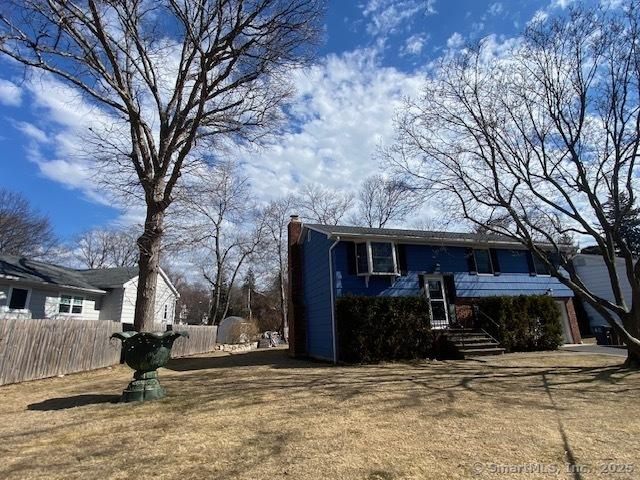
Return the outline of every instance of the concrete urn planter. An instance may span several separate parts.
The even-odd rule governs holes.
[[[110,338],[116,338],[121,340],[126,364],[134,370],[134,378],[123,392],[121,399],[125,402],[143,401],[156,399],[164,397],[166,393],[164,388],[159,384],[157,369],[165,365],[170,358],[172,346],[175,340],[181,336],[188,337],[188,333],[180,331],[168,331],[163,333],[151,332],[131,332],[115,332]]]

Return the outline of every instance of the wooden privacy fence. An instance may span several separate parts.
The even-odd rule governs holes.
[[[173,345],[172,354],[173,358],[202,353],[210,352],[215,349],[217,334],[217,326],[181,325],[176,325],[171,326],[174,331],[187,331],[189,334],[189,338],[178,338]]]
[[[120,360],[121,342],[115,339],[110,340],[111,335],[122,330],[122,323],[109,321],[92,321],[73,319],[0,319],[0,385],[90,370],[118,364]]]
[[[13,383],[96,369],[114,365],[120,363],[121,340],[109,339],[113,333],[122,331],[122,324],[118,322],[71,319],[0,319],[0,385]],[[208,352],[215,350],[217,331],[217,326],[174,325],[173,330],[189,331],[189,338],[180,338],[175,341],[172,351],[172,358]],[[162,332],[165,326],[155,329]]]

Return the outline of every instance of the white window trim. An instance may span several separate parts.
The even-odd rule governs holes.
[[[356,274],[359,276],[363,276],[367,277],[372,276],[400,276],[398,265],[396,243],[382,240],[368,240],[361,242],[356,242],[354,248],[355,248],[356,266]],[[383,243],[390,244],[392,248],[392,256],[394,268],[394,272],[375,272],[373,271],[372,243]],[[360,272],[358,269],[358,255],[357,250],[358,244],[366,244],[367,266],[367,272]]]
[[[495,270],[491,256],[491,249],[489,248],[473,248],[472,251],[473,259],[476,270],[476,275],[481,276],[495,276]],[[491,268],[491,273],[481,273],[478,271],[478,267],[475,255],[475,252],[481,250],[485,251],[488,253],[489,261]]]
[[[9,286],[9,291],[7,295],[6,311],[11,312],[28,313],[30,306],[30,301],[32,292],[32,288]],[[11,300],[13,293],[13,289],[27,290],[27,296],[25,302],[25,307],[22,309],[11,309],[10,306]]]
[[[87,298],[83,296],[59,292],[57,306],[58,306],[57,311],[57,315],[76,316],[83,316],[85,311],[85,306],[84,302]],[[70,312],[60,312],[61,298],[63,296],[67,296],[71,297]],[[73,302],[74,298],[82,298],[82,311],[79,313],[72,313],[73,307]]]

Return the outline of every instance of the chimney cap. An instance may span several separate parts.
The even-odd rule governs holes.
[[[299,222],[300,220],[300,219],[299,215],[295,214],[291,215],[290,214],[291,221],[295,222]]]

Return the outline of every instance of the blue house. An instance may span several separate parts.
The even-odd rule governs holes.
[[[565,343],[580,343],[580,337],[570,289],[549,275],[546,266],[515,240],[500,235],[369,228],[312,224],[303,224],[297,216],[293,216],[289,225],[289,341],[292,354],[337,362],[335,300],[343,295],[386,296],[426,295],[431,306],[432,328],[446,329],[452,326],[472,326],[474,312],[473,305],[480,298],[499,295],[551,295],[561,308]]]

